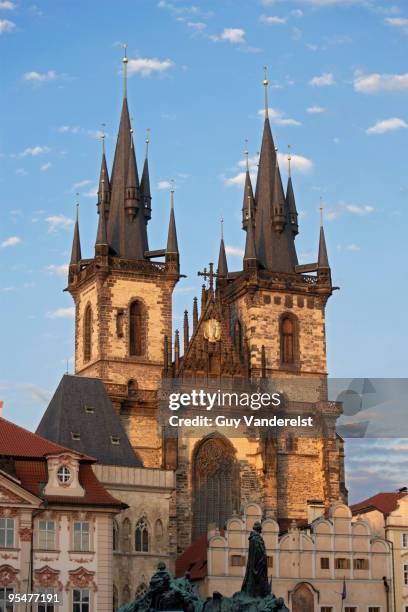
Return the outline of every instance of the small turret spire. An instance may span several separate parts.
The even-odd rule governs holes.
[[[299,233],[298,216],[295,198],[292,181],[291,170],[291,162],[292,158],[291,153],[291,147],[292,146],[288,145],[288,180],[286,194],[286,204],[289,217],[290,225],[292,231],[295,237]]]
[[[165,255],[165,261],[171,272],[179,273],[179,255],[177,235],[175,218],[174,209],[174,181],[171,182],[170,203],[170,216],[168,230],[168,237],[166,250]]]
[[[265,103],[265,118],[269,118],[268,96],[268,89],[269,85],[268,74],[268,67],[264,65],[264,78],[263,83],[264,87]]]
[[[74,229],[74,234],[72,246],[70,265],[74,265],[79,264],[82,258],[81,249],[80,237],[79,226],[79,202],[77,199],[76,206],[76,217]],[[78,198],[78,193],[77,196]]]
[[[320,232],[319,241],[318,264],[318,270],[330,269],[328,258],[327,251],[325,236],[323,222],[323,206],[321,201],[320,214]]]
[[[246,167],[245,180],[243,201],[242,212],[242,226],[245,231],[247,228],[249,216],[248,203],[250,198],[253,212],[255,211],[255,203],[250,173],[249,166],[249,158],[248,143],[248,139],[245,139],[245,148],[244,153],[246,161]]]
[[[108,217],[110,202],[110,184],[108,171],[105,152],[105,140],[106,136],[104,132],[101,133],[102,151],[102,156],[100,174],[98,192],[98,199],[97,206],[99,215],[103,211],[106,218]],[[103,127],[106,124],[102,124]]]
[[[217,272],[217,283],[220,278],[226,279],[228,275],[228,268],[225,248],[224,239],[224,220],[221,216],[220,222],[221,228],[221,236],[219,254]]]
[[[127,214],[130,219],[134,219],[136,215],[138,206],[138,190],[139,186],[138,182],[136,162],[133,140],[133,130],[131,127],[130,132],[130,153],[128,161],[128,165],[125,200],[125,209]]]
[[[249,214],[247,230],[245,247],[244,260],[244,269],[257,269],[257,261],[254,231],[252,213],[252,204],[250,198],[248,198],[248,208]]]
[[[127,67],[128,61],[127,52],[128,44],[126,41],[123,45],[124,51],[124,56],[122,59],[124,74],[124,98],[128,97],[127,96]]]
[[[142,174],[140,188],[141,193],[141,197],[143,205],[144,215],[147,221],[151,219],[151,197],[150,182],[149,169],[148,158],[150,139],[150,128],[147,128],[146,133],[145,146],[146,144],[145,159]]]

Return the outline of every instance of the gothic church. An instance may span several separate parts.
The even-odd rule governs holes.
[[[334,502],[348,499],[344,479],[343,441],[336,435],[336,420],[341,412],[341,405],[327,400],[325,308],[333,289],[324,233],[322,226],[316,262],[299,266],[295,241],[300,227],[291,175],[285,192],[266,107],[257,179],[254,190],[247,166],[242,209],[242,228],[246,235],[242,269],[230,271],[222,237],[217,268],[205,271],[201,300],[193,300],[191,321],[185,311],[182,339],[172,328],[172,293],[180,278],[180,258],[172,193],[166,248],[150,251],[147,229],[153,212],[147,154],[139,177],[125,87],[115,154],[111,173],[103,150],[98,193],[98,223],[93,259],[82,258],[78,217],[75,226],[67,288],[75,303],[75,376],[102,381],[112,405],[112,419],[120,420],[135,455],[122,464],[172,471],[176,478],[167,521],[173,559],[187,549],[195,539],[206,533],[210,522],[223,529],[225,521],[250,501],[260,504],[266,515],[285,525],[288,520],[307,518],[308,503],[318,501],[327,507]],[[320,416],[324,424],[324,437],[310,438],[285,435],[275,437],[244,429],[232,439],[215,430],[195,437],[180,429],[174,437],[165,436],[158,419],[158,392],[165,380],[200,381],[222,380],[249,382],[278,380],[287,400],[287,408],[297,413],[310,411]],[[46,413],[38,433],[67,445],[61,437],[61,429],[47,427],[51,415]],[[58,418],[76,418],[67,403],[65,417],[60,409]],[[208,321],[216,321],[216,334],[208,335]],[[80,433],[89,437],[91,455],[94,431]]]

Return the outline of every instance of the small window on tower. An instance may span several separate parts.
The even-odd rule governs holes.
[[[114,445],[120,445],[120,441],[119,437],[115,436],[111,436],[111,443]]]
[[[72,440],[76,441],[80,440],[80,433],[78,432],[71,432],[71,436]]]
[[[143,353],[143,308],[141,303],[137,300],[131,303],[129,311],[129,352],[131,356],[141,356]]]
[[[281,327],[280,331],[281,341],[281,361],[283,365],[291,365],[295,364],[296,350],[296,321],[290,316],[286,315],[281,320]]]
[[[84,321],[84,351],[83,349],[84,357],[84,361],[87,362],[91,360],[92,352],[92,310],[90,305],[88,305],[85,310]]]

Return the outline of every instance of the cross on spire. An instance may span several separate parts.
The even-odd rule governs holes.
[[[269,117],[268,98],[268,88],[269,84],[268,75],[268,67],[264,65],[264,78],[263,82],[265,95],[265,119]]]
[[[124,50],[124,56],[122,59],[122,61],[124,69],[124,96],[126,99],[127,95],[127,67],[128,61],[127,52],[128,44],[126,41],[122,46]]]
[[[214,278],[218,278],[218,274],[214,272],[214,265],[211,261],[209,264],[209,270],[205,267],[202,272],[200,271],[196,274],[199,274],[197,275],[204,278],[204,280],[209,280],[209,287],[212,291],[213,290],[214,282]]]

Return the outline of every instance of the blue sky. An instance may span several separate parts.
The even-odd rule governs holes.
[[[0,293],[2,353],[0,375],[0,396],[5,402],[5,416],[30,428],[35,427],[67,364],[72,371],[73,341],[72,300],[64,291],[71,241],[75,199],[79,192],[83,256],[91,256],[96,232],[96,186],[100,161],[99,130],[106,123],[108,164],[112,159],[122,97],[121,42],[129,41],[129,99],[140,168],[143,159],[145,128],[151,128],[150,165],[153,190],[153,217],[149,227],[151,249],[164,247],[169,205],[168,183],[173,177],[176,185],[176,215],[183,273],[187,274],[175,293],[176,324],[200,288],[196,272],[218,256],[219,217],[223,214],[230,269],[239,269],[244,237],[240,224],[242,163],[245,137],[249,140],[251,167],[255,170],[262,130],[262,66],[268,64],[271,84],[269,95],[273,131],[282,156],[282,170],[286,180],[285,156],[288,144],[292,145],[294,183],[301,219],[297,247],[302,262],[314,260],[317,248],[320,197],[324,200],[326,234],[334,283],[342,288],[329,301],[327,317],[329,371],[332,376],[406,377],[407,229],[408,177],[406,167],[408,72],[408,11],[405,3],[368,0],[209,0],[196,4],[163,0],[36,1],[0,0],[0,117]],[[378,441],[375,480],[370,473],[370,450],[348,443],[349,482],[354,499],[377,489],[402,486],[406,449],[403,443]]]

